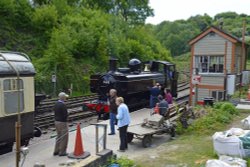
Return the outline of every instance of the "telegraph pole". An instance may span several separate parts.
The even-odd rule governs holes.
[[[197,104],[198,100],[198,85],[199,84],[195,83],[195,106]],[[195,68],[195,75],[198,76],[198,68]]]
[[[56,87],[57,77],[56,73],[57,75],[57,65],[55,65],[55,67],[54,74],[52,74],[52,78],[51,78],[53,85],[53,96],[56,97]]]

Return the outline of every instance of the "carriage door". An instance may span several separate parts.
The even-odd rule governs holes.
[[[167,77],[165,78],[168,78],[168,87],[170,87],[171,93],[173,97],[177,97],[177,86],[178,74],[175,69],[175,65],[168,65],[167,67],[166,65],[167,71],[167,75],[166,73]]]
[[[20,96],[20,111],[22,112],[24,109],[24,99],[23,84],[23,80],[20,79],[19,82],[20,92],[19,90],[20,95],[18,98],[18,80],[16,79],[5,79],[4,81],[3,79],[3,84],[4,102],[4,110],[5,114],[14,114],[18,112],[18,100]]]

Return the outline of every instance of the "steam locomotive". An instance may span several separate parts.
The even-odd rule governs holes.
[[[124,68],[116,68],[117,59],[111,58],[109,64],[109,72],[102,74],[95,74],[90,77],[90,88],[92,93],[97,93],[99,96],[99,100],[90,102],[84,104],[90,109],[95,110],[100,113],[104,112],[105,113],[109,113],[109,108],[106,102],[108,94],[110,89],[116,89],[118,96],[122,96],[130,109],[133,108],[146,107],[145,104],[149,104],[150,95],[149,88],[156,83],[160,83],[163,89],[168,87],[171,91],[173,97],[177,97],[177,86],[178,72],[176,71],[175,64],[165,61],[148,61],[143,63],[137,59],[131,59],[128,64],[128,67]]]

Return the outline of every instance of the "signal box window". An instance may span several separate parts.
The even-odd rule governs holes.
[[[220,101],[224,100],[224,96],[225,92],[223,91],[212,91],[212,97],[217,100]]]
[[[223,73],[224,63],[224,57],[222,56],[195,56],[195,67],[198,68],[200,74],[201,73]]]
[[[18,111],[18,80],[16,79],[6,79],[3,81],[4,99],[4,110],[6,114],[10,114],[17,113]],[[20,111],[22,112],[24,109],[24,93],[23,84],[23,80],[20,79],[19,82],[19,86],[20,92],[19,90],[20,98]]]

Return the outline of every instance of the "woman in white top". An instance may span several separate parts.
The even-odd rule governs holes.
[[[124,99],[122,97],[118,97],[117,99],[116,97],[116,103],[118,107],[117,111],[118,111],[116,118],[118,119],[118,121],[117,125],[119,128],[120,143],[120,147],[118,151],[123,152],[128,148],[127,145],[127,130],[128,126],[130,123],[130,119],[129,110],[126,104],[124,104]]]

